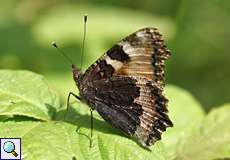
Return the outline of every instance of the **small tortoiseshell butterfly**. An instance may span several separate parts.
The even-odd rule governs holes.
[[[121,130],[126,134],[136,138],[145,146],[149,146],[161,139],[161,133],[166,130],[167,127],[172,127],[173,125],[167,114],[167,100],[163,93],[164,85],[164,61],[170,56],[170,52],[165,45],[161,35],[156,28],[143,28],[123,39],[106,52],[103,56],[87,69],[85,73],[83,73],[73,65],[72,66],[73,77],[79,90],[80,97],[70,93],[88,105],[93,110],[95,109],[102,117],[103,119],[114,127]]]

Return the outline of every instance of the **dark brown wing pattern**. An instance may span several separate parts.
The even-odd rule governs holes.
[[[88,69],[78,82],[81,96],[86,103],[90,105],[90,107],[95,108],[104,119],[113,126],[121,130],[127,134],[135,137],[144,145],[148,146],[154,144],[157,140],[161,139],[161,133],[173,125],[167,114],[167,103],[168,101],[163,94],[164,80],[164,61],[170,56],[170,52],[166,48],[159,32],[154,28],[144,28],[136,32],[125,38],[109,50],[94,64]]]

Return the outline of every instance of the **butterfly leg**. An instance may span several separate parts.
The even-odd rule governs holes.
[[[83,133],[80,132],[80,128],[82,127],[78,126],[76,129],[76,131],[79,135],[83,135],[84,136],[88,139],[89,139],[90,142],[91,140],[91,138],[87,135]]]
[[[92,139],[93,135],[93,111],[94,110],[90,109],[91,119],[91,131],[90,129],[91,133],[90,131],[90,136],[88,136],[79,132],[80,127],[77,127],[76,132],[87,137],[89,139],[90,143],[90,148],[92,148],[93,137]]]
[[[93,131],[93,111],[94,110],[90,109],[91,117],[91,127],[90,140],[90,149],[92,147],[92,143]]]
[[[81,100],[81,98],[77,95],[72,92],[69,92],[67,100],[67,110],[65,115],[65,119],[66,121],[67,114],[69,110],[69,106],[71,105],[69,105],[70,101],[70,97],[71,95],[75,97],[76,99]]]
[[[87,134],[80,133],[79,129],[80,131],[80,126],[77,127],[76,131],[78,134],[86,136],[88,138],[90,142],[90,148],[92,148],[92,144],[93,130],[93,111],[94,110],[90,109],[91,117],[91,131],[90,136],[86,135]]]

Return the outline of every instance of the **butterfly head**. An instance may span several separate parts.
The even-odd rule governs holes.
[[[80,69],[76,68],[76,66],[72,64],[72,70],[74,81],[77,83],[78,82],[80,77],[81,77],[82,74]]]

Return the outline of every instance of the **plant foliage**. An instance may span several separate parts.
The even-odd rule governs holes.
[[[162,140],[158,142],[153,146],[148,149],[143,148],[130,138],[125,136],[119,131],[113,128],[109,125],[94,111],[94,120],[93,141],[92,148],[89,147],[90,123],[89,109],[86,105],[79,103],[73,103],[68,113],[65,110],[65,106],[61,106],[59,96],[47,83],[43,77],[34,73],[27,71],[20,71],[0,70],[0,137],[18,137],[22,138],[22,155],[24,160],[43,159],[55,160],[60,159],[69,160],[73,159],[82,160],[107,160],[111,159],[124,160],[130,159],[131,160],[188,160],[192,159],[201,160],[209,160],[230,157],[230,125],[227,123],[230,122],[230,106],[229,104],[216,108],[206,115],[202,109],[201,105],[188,92],[177,87],[171,86],[166,86],[166,94],[169,99],[169,114],[174,124],[174,128],[169,128],[163,135]]]

